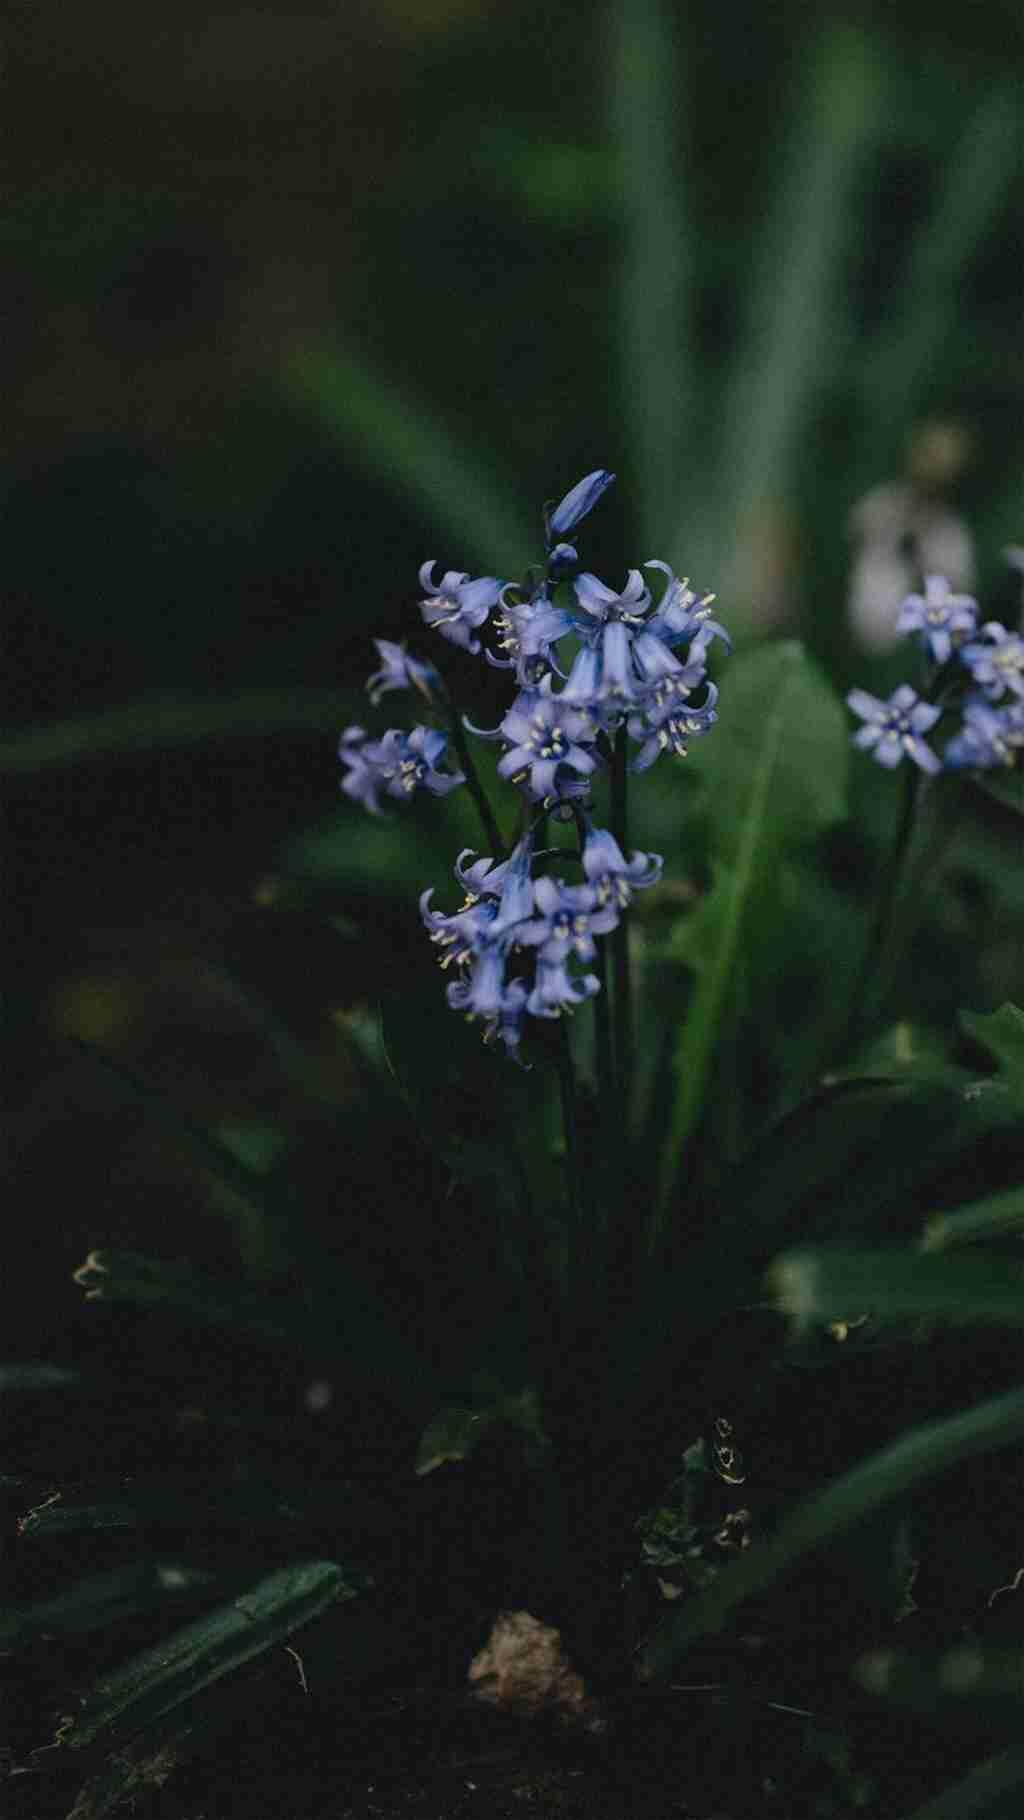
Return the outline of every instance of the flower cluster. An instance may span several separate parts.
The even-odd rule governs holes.
[[[946,579],[933,575],[925,578],[924,594],[909,594],[899,610],[897,630],[916,634],[936,669],[932,691],[938,700],[921,699],[909,684],[900,685],[885,702],[858,688],[849,692],[846,703],[865,724],[853,735],[855,745],[869,751],[881,765],[892,769],[906,757],[929,775],[945,769],[987,769],[1019,763],[1024,749],[1024,637],[991,620],[977,628],[977,603],[972,597],[952,592]],[[923,737],[939,723],[947,703],[960,709],[960,724],[939,757]]]
[[[455,868],[466,902],[450,915],[432,908],[430,891],[421,898],[421,915],[443,966],[456,969],[446,994],[452,1007],[476,1019],[515,1054],[524,1017],[554,1019],[599,992],[596,942],[616,929],[634,893],[658,881],[661,857],[624,851],[625,839],[595,825],[593,792],[615,767],[621,796],[626,771],[644,772],[663,754],[680,756],[715,723],[718,691],[707,675],[709,650],[716,639],[729,648],[726,631],[711,616],[712,595],[700,596],[660,560],[643,565],[662,579],[656,600],[644,571],[631,568],[619,593],[579,566],[577,544],[566,540],[614,482],[613,474],[597,468],[544,513],[544,561],[518,582],[439,569],[432,559],[420,567],[422,621],[450,644],[512,675],[517,693],[496,727],[480,728],[458,715],[437,670],[393,642],[376,640],[382,666],[366,683],[374,706],[387,691],[415,688],[450,722],[464,771],[439,770],[447,735],[419,725],[406,735],[393,728],[374,742],[358,726],[345,730],[339,747],[345,793],[376,814],[384,796],[400,799],[423,788],[438,796],[467,781],[489,826],[489,840],[500,838],[468,756],[463,730],[500,746],[496,773],[520,794],[520,836],[509,857],[462,854]],[[546,817],[575,824],[580,846],[536,851],[536,827]],[[552,868],[569,861],[583,871],[580,882],[566,882]]]

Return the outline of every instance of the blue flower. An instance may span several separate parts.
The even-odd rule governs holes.
[[[662,856],[635,851],[627,861],[613,835],[609,831],[588,826],[582,853],[582,864],[588,884],[594,888],[599,904],[613,904],[622,910],[631,902],[634,891],[649,888],[659,881],[663,866]]]
[[[563,697],[551,694],[551,677],[545,677],[538,688],[522,691],[496,730],[470,729],[483,738],[504,740],[508,748],[496,767],[502,779],[525,784],[532,801],[545,802],[560,795],[559,784],[567,769],[588,778],[599,761],[585,746],[592,743],[597,731],[591,716],[565,703]]]
[[[981,629],[981,638],[989,642],[973,642],[962,647],[960,654],[963,662],[991,700],[998,700],[1006,690],[1024,698],[1024,637],[1009,631],[997,622],[988,622]]]
[[[649,768],[664,751],[679,757],[686,757],[690,739],[704,735],[716,721],[717,686],[708,681],[705,701],[699,705],[690,702],[689,695],[704,680],[703,649],[693,662],[678,668],[678,674],[664,674],[655,681],[645,696],[641,709],[629,716],[626,727],[631,738],[642,743],[629,768],[634,774]]]
[[[626,587],[617,594],[587,571],[573,583],[579,608],[574,616],[574,628],[584,642],[572,666],[563,695],[565,701],[582,708],[606,708],[612,711],[633,705],[637,699],[639,676],[633,657],[634,630],[642,628],[651,597],[638,570],[629,571]]]
[[[867,724],[853,735],[853,743],[863,749],[871,751],[874,758],[886,768],[895,768],[906,755],[923,771],[933,774],[941,770],[941,762],[920,736],[929,731],[940,717],[941,709],[918,698],[914,690],[907,685],[900,685],[886,703],[860,689],[851,690],[846,697],[848,707]]]
[[[449,914],[431,909],[432,887],[424,891],[419,899],[421,917],[432,941],[448,951],[441,958],[442,967],[454,960],[461,964],[478,956],[490,944],[507,945],[508,932],[529,920],[533,909],[533,887],[531,875],[534,836],[530,833],[519,842],[507,860],[496,865],[490,858],[476,858],[471,849],[464,849],[458,857],[454,871],[467,896],[459,911]]]
[[[594,974],[586,974],[577,978],[570,977],[564,961],[547,961],[538,958],[535,982],[526,1002],[526,1009],[530,1016],[552,1018],[560,1017],[564,1011],[570,1011],[600,990],[600,982]]]
[[[947,768],[955,769],[966,768],[989,769],[999,765],[1012,766],[1024,748],[1024,701],[1013,701],[1000,708],[993,707],[985,698],[977,697],[967,700],[963,712],[963,722],[960,732],[949,741],[945,749],[944,762]]]
[[[507,983],[502,992],[498,1010],[487,1022],[482,1032],[483,1040],[490,1043],[496,1040],[503,1044],[509,1057],[521,1067],[528,1068],[528,1064],[523,1063],[517,1054],[521,1039],[523,1016],[526,1008],[528,989],[524,981],[516,979]]]
[[[500,633],[499,648],[508,655],[499,659],[486,651],[487,661],[499,668],[515,668],[517,681],[524,687],[536,683],[549,667],[553,667],[551,646],[573,628],[573,616],[567,609],[555,607],[542,589],[528,601],[509,601],[504,597],[510,591],[505,588],[501,602],[501,610],[495,617],[495,624]]]
[[[919,632],[933,662],[943,664],[947,662],[956,646],[962,645],[964,641],[976,628],[977,603],[971,596],[951,593],[949,582],[941,576],[929,575],[925,579],[925,595],[912,593],[902,602],[896,624],[897,633]]]
[[[593,962],[596,952],[594,937],[610,932],[619,923],[619,907],[610,894],[601,895],[592,884],[571,886],[547,875],[534,882],[535,909],[541,913],[529,920],[519,931],[517,939],[521,945],[537,947],[538,961],[546,963],[565,962],[571,955],[585,962]]]
[[[367,741],[364,730],[354,725],[343,732],[338,751],[340,760],[347,769],[341,783],[342,791],[373,814],[382,813],[379,797],[383,793],[403,801],[422,787],[434,795],[445,795],[465,781],[463,773],[442,773],[436,767],[447,746],[447,736],[424,726],[417,726],[409,734],[391,728],[378,741]]]
[[[562,499],[547,519],[549,543],[574,527],[594,506],[605,491],[615,481],[615,475],[607,471],[598,469],[591,472],[576,484]]]
[[[467,574],[455,571],[446,571],[440,583],[433,581],[434,559],[421,564],[418,578],[428,597],[419,603],[425,624],[435,629],[452,642],[474,654],[480,651],[480,641],[473,637],[473,632],[485,622],[491,610],[498,601],[505,584],[495,578],[487,577],[471,580]]]
[[[430,701],[436,699],[441,687],[439,675],[432,664],[410,656],[404,645],[381,639],[373,639],[383,666],[367,679],[366,687],[373,705],[377,706],[382,695],[393,690],[415,687]]]
[[[720,638],[731,651],[731,641],[725,627],[710,617],[711,606],[716,597],[712,592],[700,598],[690,587],[686,578],[678,579],[669,565],[657,559],[652,559],[643,566],[660,569],[667,577],[666,587],[655,610],[646,621],[645,631],[672,647],[683,641],[701,637],[704,649],[712,638]]]

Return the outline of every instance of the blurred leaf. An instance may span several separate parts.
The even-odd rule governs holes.
[[[82,1384],[81,1374],[77,1370],[44,1362],[32,1363],[25,1362],[0,1365],[0,1393],[7,1391],[36,1391],[46,1389],[59,1389]]]
[[[996,1649],[970,1642],[938,1656],[925,1657],[886,1649],[874,1651],[855,1664],[854,1676],[859,1685],[869,1693],[931,1712],[940,1701],[952,1702],[968,1699],[1007,1698],[1019,1704],[1021,1689],[1022,1661],[1020,1652]]]
[[[1024,1393],[1019,1389],[952,1417],[920,1425],[837,1480],[793,1511],[771,1539],[754,1545],[735,1564],[724,1570],[714,1585],[664,1620],[644,1651],[643,1668],[647,1678],[661,1677],[698,1638],[720,1631],[729,1615],[752,1596],[770,1586],[807,1554],[860,1521],[863,1517],[922,1482],[984,1452],[1019,1442],[1024,1436]]]
[[[998,1236],[1024,1228],[1024,1185],[947,1212],[937,1214],[928,1220],[921,1242],[923,1252],[940,1251],[952,1245]]]
[[[137,1733],[245,1662],[275,1646],[339,1600],[355,1598],[367,1588],[364,1576],[353,1578],[334,1562],[312,1561],[285,1567],[267,1577],[245,1594],[164,1639],[94,1684],[79,1702],[79,1710],[62,1725],[57,1741],[72,1749],[80,1749],[113,1730],[125,1734]]]
[[[252,691],[220,698],[158,696],[104,711],[31,728],[0,742],[0,770],[15,772],[75,764],[91,757],[200,744],[207,740],[277,733],[294,730],[337,734],[351,707],[351,691],[294,689],[287,691]]]
[[[399,1407],[417,1412],[438,1399],[437,1377],[431,1364],[379,1311],[376,1298],[347,1270],[339,1308],[256,1291],[203,1276],[186,1265],[127,1252],[92,1251],[73,1276],[88,1298],[156,1307],[212,1328],[249,1335],[268,1344],[289,1346],[301,1357],[312,1352],[343,1361],[346,1369],[376,1386]]]
[[[796,641],[779,641],[739,655],[729,670],[732,723],[725,738],[697,742],[690,759],[712,803],[715,880],[711,893],[691,916],[679,920],[669,952],[697,972],[694,992],[674,1050],[675,1096],[662,1159],[658,1213],[651,1227],[652,1245],[662,1229],[681,1153],[699,1118],[712,1056],[743,976],[760,950],[753,918],[755,907],[777,879],[780,859],[844,816],[848,736],[841,705]]]
[[[56,1597],[26,1606],[9,1608],[0,1615],[0,1647],[9,1649],[22,1646],[36,1636],[77,1634],[107,1627],[190,1594],[218,1579],[214,1573],[181,1563],[145,1560],[132,1561],[107,1573],[94,1575],[69,1584]]]
[[[690,459],[696,420],[696,376],[693,353],[694,246],[685,185],[676,169],[681,104],[685,120],[686,79],[681,64],[681,15],[662,0],[618,0],[611,13],[612,144],[618,170],[623,226],[619,270],[620,386],[631,468],[637,476],[639,540],[649,552],[681,540],[681,511],[689,522],[700,516],[691,490],[701,466]]]
[[[972,1815],[990,1813],[993,1820],[1008,1820],[1019,1812],[1018,1800],[995,1811],[992,1804],[1024,1783],[1024,1753],[1008,1749],[981,1762],[961,1780],[905,1817],[905,1820],[969,1820]]]
[[[1018,168],[1020,153],[1020,104],[1015,82],[990,86],[956,141],[948,144],[945,180],[929,220],[912,243],[906,274],[893,290],[878,339],[863,365],[861,382],[866,466],[870,446],[877,472],[878,449],[894,454],[897,439],[920,404],[926,383],[942,366],[947,345],[962,320],[964,278],[969,265],[990,230]]]
[[[1024,1013],[1014,1005],[1004,1004],[996,1012],[985,1015],[965,1011],[960,1013],[960,1023],[970,1037],[993,1056],[1000,1066],[1000,1078],[1017,1104],[1024,1107]]]
[[[510,502],[513,488],[503,489],[490,456],[464,445],[427,404],[400,392],[392,378],[376,372],[352,349],[338,344],[292,347],[281,368],[281,386],[294,403],[312,414],[350,452],[358,465],[372,471],[383,485],[403,494],[435,524],[439,553],[446,568],[465,562],[486,573],[514,577],[537,555],[543,540],[539,504],[535,521],[520,517]],[[446,540],[450,556],[440,546]]]
[[[780,1310],[805,1323],[830,1321],[869,1312],[883,1318],[937,1317],[952,1322],[994,1322],[1011,1326],[1024,1325],[1024,1262],[1019,1267],[1003,1256],[969,1254],[949,1260],[899,1248],[865,1249],[832,1247],[815,1250],[794,1250],[777,1257],[769,1272],[769,1286]]]
[[[108,1497],[92,1488],[89,1503],[50,1498],[20,1519],[18,1532],[27,1537],[47,1537],[116,1529],[130,1529],[237,1534],[255,1526],[274,1529],[296,1526],[379,1530],[388,1518],[352,1483],[319,1478],[314,1483],[237,1469],[228,1476],[206,1473],[200,1483],[189,1486],[181,1480],[135,1479],[125,1486],[118,1485]]]
[[[869,149],[883,129],[884,67],[869,36],[845,23],[822,26],[805,67],[793,79],[803,109],[787,152],[784,175],[767,209],[767,218],[745,300],[746,335],[734,368],[725,407],[713,518],[703,536],[719,564],[724,551],[733,550],[735,574],[721,578],[722,591],[753,618],[762,581],[757,569],[759,516],[765,506],[787,501],[792,496],[795,461],[813,409],[853,335],[844,268],[857,216],[851,201]],[[706,560],[699,541],[696,554],[684,556],[701,573]],[[731,623],[739,630],[734,604]]]
[[[977,788],[1002,806],[1010,809],[1019,815],[1024,815],[1024,763],[1011,770],[996,770],[977,773],[972,780]]]
[[[526,1437],[528,1462],[536,1466],[551,1444],[542,1426],[538,1396],[534,1389],[528,1387],[515,1394],[502,1393],[495,1396],[494,1389],[485,1389],[476,1406],[447,1406],[441,1409],[424,1431],[418,1449],[415,1467],[417,1476],[424,1476],[443,1464],[460,1462],[470,1457],[487,1430],[502,1424],[520,1431]]]

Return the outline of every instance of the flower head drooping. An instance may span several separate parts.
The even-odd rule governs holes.
[[[589,778],[599,762],[590,747],[597,731],[592,717],[564,702],[564,698],[552,694],[550,674],[536,688],[522,691],[496,730],[471,729],[481,737],[506,741],[508,748],[497,765],[500,777],[525,786],[532,800],[539,802],[557,801],[561,793],[560,785],[570,772]]]
[[[409,656],[405,645],[382,639],[373,639],[382,662],[381,668],[367,679],[366,686],[371,702],[375,707],[386,692],[414,687],[431,702],[439,697],[442,686],[438,673],[431,663]]]
[[[960,653],[962,661],[991,700],[998,700],[1007,691],[1016,696],[1024,698],[1024,638],[993,621],[982,626],[980,640],[964,645]]]
[[[571,529],[592,510],[602,495],[614,483],[615,475],[607,471],[599,469],[588,474],[567,493],[547,518],[548,539],[549,545]]]
[[[564,961],[548,961],[538,958],[535,982],[526,1002],[526,1010],[533,1017],[556,1018],[593,996],[600,990],[600,983],[596,975],[590,974],[574,977],[569,975]]]
[[[595,885],[590,884],[571,886],[547,875],[534,882],[535,915],[520,930],[518,940],[522,945],[537,947],[538,962],[564,963],[571,955],[584,962],[593,962],[596,952],[594,937],[608,933],[619,923],[619,902],[610,894],[600,895]]]
[[[666,577],[666,587],[654,612],[645,623],[645,632],[658,638],[672,648],[682,641],[701,638],[705,649],[713,638],[722,639],[727,651],[731,649],[731,641],[725,628],[711,617],[711,607],[716,595],[710,593],[700,598],[689,586],[688,580],[677,578],[669,565],[657,559],[652,559],[643,566],[662,570]]]
[[[517,680],[524,688],[536,684],[554,664],[550,648],[573,627],[572,615],[567,609],[554,607],[545,589],[540,589],[527,601],[511,601],[507,597],[513,590],[507,587],[501,591],[500,611],[495,618],[495,624],[500,633],[499,648],[507,654],[502,659],[485,652],[488,662],[499,668],[515,668]]]
[[[437,796],[445,795],[465,781],[464,774],[443,772],[436,768],[447,747],[447,736],[424,726],[417,726],[408,734],[398,729],[389,729],[380,740],[368,741],[362,728],[350,726],[342,735],[337,754],[347,771],[341,782],[342,791],[373,814],[381,814],[380,794],[404,800],[422,788]]]
[[[583,645],[573,663],[562,698],[577,707],[620,711],[637,703],[639,676],[633,655],[634,634],[642,627],[651,598],[639,570],[630,570],[625,588],[617,594],[589,572],[578,577],[574,584],[578,606],[573,625]]]
[[[933,774],[941,770],[941,762],[921,736],[932,728],[940,717],[941,709],[918,698],[914,690],[907,685],[900,685],[886,703],[860,689],[849,691],[846,703],[866,724],[853,735],[853,744],[871,752],[873,757],[886,768],[895,768],[906,755],[923,771]]]
[[[595,889],[599,903],[612,903],[622,910],[628,906],[635,891],[649,888],[659,881],[663,866],[662,855],[634,852],[628,862],[610,831],[588,825],[582,852],[582,864],[588,884]]]
[[[976,629],[977,603],[970,595],[953,593],[947,580],[943,576],[927,575],[924,595],[912,593],[902,602],[896,624],[897,633],[918,632],[933,662],[937,664],[945,664],[953,653]]]
[[[945,747],[944,764],[949,769],[991,769],[997,766],[1011,766],[1021,759],[1024,763],[1024,701],[1012,701],[997,708],[981,696],[969,699],[964,707],[962,728]]]
[[[419,579],[428,596],[419,604],[425,624],[435,629],[452,642],[474,654],[480,651],[480,641],[472,635],[486,620],[491,610],[498,601],[505,584],[492,576],[472,580],[464,572],[446,571],[440,583],[433,581],[434,560],[429,560],[420,566]]]

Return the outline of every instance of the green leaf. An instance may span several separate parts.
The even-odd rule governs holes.
[[[301,408],[315,417],[361,466],[375,473],[382,484],[405,496],[429,517],[460,561],[472,561],[493,575],[516,574],[538,551],[541,523],[520,518],[509,502],[513,489],[503,487],[488,456],[463,444],[426,402],[402,393],[391,376],[376,372],[355,350],[336,341],[330,345],[297,345],[287,352],[280,374],[283,390]]]
[[[177,1562],[156,1562],[146,1559],[125,1564],[108,1573],[89,1576],[67,1586],[55,1597],[25,1606],[9,1608],[0,1615],[0,1648],[16,1648],[41,1635],[83,1633],[103,1628],[194,1593],[196,1589],[211,1585],[218,1578],[214,1573]]]
[[[736,1563],[722,1572],[715,1584],[662,1622],[646,1649],[642,1668],[647,1678],[661,1677],[698,1638],[720,1631],[731,1612],[789,1572],[803,1556],[859,1522],[865,1516],[922,1482],[984,1452],[1016,1443],[1024,1437],[1024,1392],[1018,1389],[955,1416],[918,1426],[832,1483],[792,1512],[772,1539],[754,1546]]]
[[[165,1534],[175,1528],[191,1533],[200,1528],[205,1534],[224,1532],[234,1535],[251,1528],[276,1529],[299,1526],[379,1530],[388,1520],[351,1482],[317,1479],[315,1483],[268,1476],[238,1467],[231,1474],[204,1474],[201,1484],[187,1489],[177,1477],[167,1483],[162,1479],[134,1479],[126,1489],[90,1488],[90,1502],[67,1501],[63,1496],[50,1497],[19,1520],[19,1534],[29,1537],[56,1536],[107,1530],[156,1529]]]
[[[334,1562],[309,1561],[280,1569],[234,1600],[142,1652],[94,1684],[81,1699],[78,1712],[63,1724],[57,1741],[72,1749],[84,1748],[108,1732],[134,1735],[237,1667],[280,1643],[339,1600],[355,1599],[369,1584],[362,1576],[354,1578]]]
[[[868,1249],[828,1248],[789,1251],[775,1260],[767,1278],[778,1307],[804,1325],[854,1317],[869,1312],[883,1319],[939,1318],[954,1323],[992,1322],[1012,1326],[1024,1325],[1024,1268],[1003,1257],[977,1253],[950,1259],[928,1256],[901,1248]]]
[[[1012,769],[1002,769],[978,773],[972,780],[978,789],[997,803],[1024,817],[1024,765],[1018,765]]]
[[[45,1362],[19,1362],[0,1365],[0,1393],[7,1391],[23,1392],[65,1388],[82,1384],[82,1376],[77,1370]]]
[[[996,1012],[986,1015],[962,1011],[959,1022],[970,1037],[995,1057],[1000,1069],[1000,1077],[1017,1104],[1024,1109],[1024,1011],[1011,1004],[1004,1004]]]
[[[374,1384],[400,1408],[419,1413],[437,1401],[438,1380],[432,1364],[378,1311],[374,1297],[350,1276],[346,1276],[340,1306],[316,1308],[291,1297],[269,1294],[203,1276],[187,1265],[128,1252],[92,1251],[73,1276],[89,1299],[162,1307],[175,1315],[207,1327],[249,1335],[268,1344],[292,1347],[301,1357],[311,1353],[342,1360],[346,1369]]]
[[[687,189],[675,166],[680,137],[676,129],[681,100],[686,91],[686,72],[680,67],[682,35],[667,0],[620,0],[611,13],[611,139],[621,200],[623,233],[619,264],[620,383],[627,442],[638,484],[640,543],[661,549],[667,531],[679,537],[681,504],[688,520],[699,522],[700,514],[693,490],[702,465],[687,459],[693,436],[698,372],[693,350],[694,276],[697,248],[687,207]]]
[[[704,784],[712,807],[715,880],[712,893],[696,914],[680,921],[670,952],[696,970],[694,993],[674,1051],[675,1093],[661,1165],[659,1205],[649,1236],[652,1250],[661,1236],[681,1151],[700,1117],[711,1060],[753,954],[759,951],[755,909],[772,888],[772,874],[781,860],[845,815],[848,736],[840,703],[795,640],[760,646],[736,658],[729,671],[731,721],[727,737],[698,741],[689,760]]]
[[[944,1250],[947,1246],[998,1236],[1006,1232],[1015,1232],[1024,1227],[1024,1185],[980,1200],[952,1211],[937,1214],[928,1220],[921,1242],[922,1250],[928,1252]]]
[[[992,1804],[1024,1783],[1024,1752],[1008,1750],[982,1761],[962,1779],[916,1810],[905,1820],[970,1820],[971,1815],[982,1814],[992,1811]],[[1019,1809],[1014,1805],[1000,1808],[993,1820],[1007,1820],[1012,1811],[1015,1815]]]
[[[297,731],[335,733],[348,717],[352,694],[339,690],[253,691],[221,698],[156,696],[99,713],[36,726],[0,742],[0,771],[25,772],[78,763],[93,757],[195,745],[209,740]]]
[[[418,1476],[424,1476],[444,1464],[462,1462],[471,1455],[487,1430],[502,1423],[526,1435],[528,1462],[536,1467],[551,1444],[543,1429],[537,1392],[530,1386],[515,1394],[495,1394],[493,1388],[483,1387],[481,1398],[475,1406],[444,1406],[424,1430],[417,1453],[415,1471]]]

